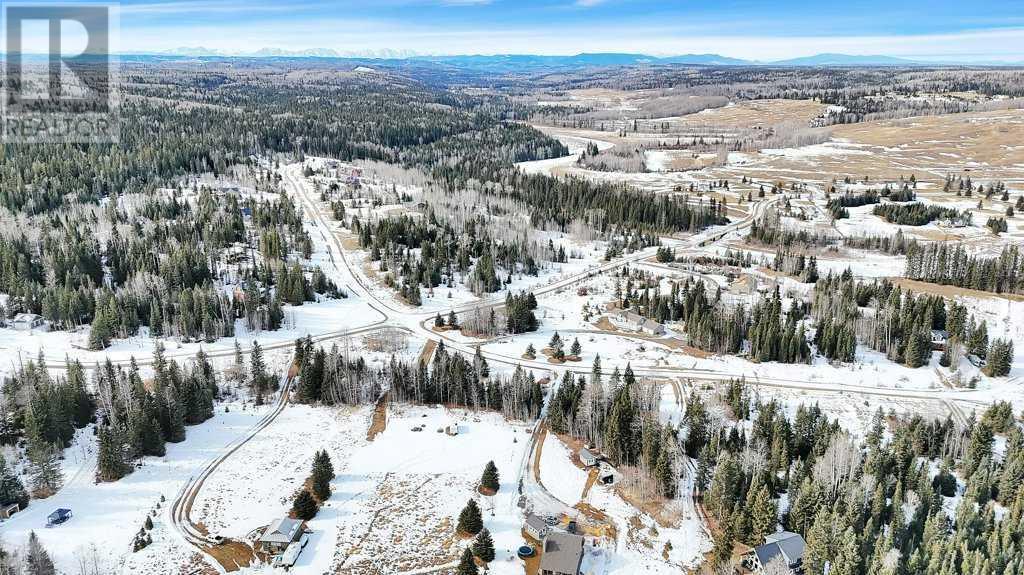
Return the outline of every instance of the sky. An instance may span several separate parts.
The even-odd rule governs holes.
[[[881,54],[922,60],[965,61],[1024,61],[1024,0],[977,0],[970,2],[942,0],[799,1],[785,0],[346,0],[331,2],[317,0],[128,0],[120,3],[118,50],[128,53],[151,53],[198,46],[226,52],[249,53],[266,47],[289,50],[330,49],[343,53],[387,50],[428,55],[455,54],[575,54],[585,52],[624,52],[663,55],[706,53],[765,61],[829,52],[863,55]]]

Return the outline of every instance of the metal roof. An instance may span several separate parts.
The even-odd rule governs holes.
[[[302,522],[299,520],[287,518],[281,518],[273,522],[268,526],[259,540],[260,542],[279,543],[290,543],[294,541],[298,538],[298,533],[301,528]]]

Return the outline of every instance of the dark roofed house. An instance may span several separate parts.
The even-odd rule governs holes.
[[[265,529],[259,540],[260,549],[264,552],[274,554],[283,552],[287,548],[289,544],[299,540],[304,531],[302,527],[302,521],[296,519],[282,518],[274,521]]]
[[[544,538],[543,551],[540,564],[540,575],[578,575],[583,556],[583,550],[584,540],[582,536],[558,531],[552,531]]]
[[[802,559],[806,544],[802,536],[791,532],[784,531],[769,535],[765,539],[765,544],[757,547],[749,554],[745,562],[750,570],[755,573],[763,573],[766,567],[770,562],[780,560],[784,563],[791,573],[803,573]]]

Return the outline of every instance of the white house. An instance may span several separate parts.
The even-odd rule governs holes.
[[[660,323],[628,310],[615,310],[609,313],[609,320],[616,328],[628,331],[639,332],[645,333],[649,335],[663,335],[665,332],[665,327]]]
[[[609,320],[616,328],[632,331],[640,331],[644,321],[643,317],[631,311],[625,310],[614,310],[609,315]]]
[[[665,328],[663,324],[650,319],[645,319],[640,330],[649,335],[663,335],[665,332]]]
[[[527,515],[524,527],[526,533],[538,541],[543,541],[544,537],[548,534],[550,527],[543,518],[532,513]]]

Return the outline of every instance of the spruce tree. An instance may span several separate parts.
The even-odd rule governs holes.
[[[460,513],[457,525],[457,531],[467,535],[475,535],[479,533],[483,527],[483,524],[481,512],[475,500],[470,499],[466,505]]]
[[[293,501],[292,512],[296,518],[308,521],[315,517],[317,510],[317,503],[312,494],[307,489],[302,489]]]
[[[120,432],[112,427],[105,427],[99,431],[99,445],[97,459],[97,480],[104,482],[116,481],[130,472],[130,467],[126,459],[125,448],[125,443]]]
[[[500,483],[499,474],[496,466],[493,461],[489,461],[486,465],[481,478],[480,484],[481,488],[491,494],[496,493],[500,488]]]
[[[28,543],[25,558],[25,575],[56,575],[56,570],[53,562],[48,553],[36,536],[34,531],[30,531]]]
[[[313,464],[311,478],[311,486],[314,494],[319,501],[326,501],[331,495],[330,481],[334,476],[333,468],[328,455],[325,450],[317,452]]]
[[[4,457],[0,454],[0,505],[9,505],[15,503],[19,504],[19,508],[25,508],[29,502],[29,496],[19,476],[15,474],[13,469],[8,465]]]
[[[478,575],[479,571],[474,559],[473,552],[467,547],[463,552],[456,570],[456,575]]]
[[[472,554],[485,563],[493,561],[495,557],[495,551],[492,537],[488,529],[483,528],[477,536],[472,546]]]

